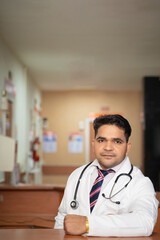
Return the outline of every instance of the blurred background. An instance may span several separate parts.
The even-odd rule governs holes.
[[[0,138],[0,172],[0,182],[15,185],[19,183],[44,184],[65,184],[70,173],[77,167],[94,159],[90,143],[93,136],[92,122],[94,118],[102,114],[110,114],[119,113],[129,120],[133,131],[131,138],[132,148],[129,156],[132,163],[140,168],[153,181],[156,191],[160,190],[160,80],[160,32],[159,28],[160,16],[160,0],[147,0],[143,1],[135,0],[45,0],[0,0]],[[13,139],[14,149],[12,149],[7,141]],[[10,150],[13,158],[12,160],[8,155]]]

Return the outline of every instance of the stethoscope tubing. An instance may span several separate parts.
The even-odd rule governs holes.
[[[104,198],[109,200],[114,203],[119,204],[121,203],[118,201],[112,201],[112,198],[115,196],[125,188],[126,188],[132,179],[132,178],[131,174],[133,170],[133,166],[131,163],[131,171],[130,169],[129,173],[125,173],[119,174],[116,178],[111,190],[111,191],[108,198],[106,197],[104,193],[102,193],[102,195]],[[71,208],[74,209],[78,208],[79,204],[77,200],[75,199],[77,199],[77,195],[80,182],[83,175],[85,171],[92,163],[93,162],[91,162],[87,164],[82,171],[78,179],[78,181],[75,189],[73,201],[70,204]],[[125,186],[114,194],[112,195],[113,190],[115,185],[120,177],[125,175],[129,177],[130,179]]]
[[[133,170],[133,166],[131,163],[131,169],[129,173],[128,174],[126,173],[119,174],[116,179],[113,185],[108,198],[106,197],[104,193],[102,193],[102,195],[105,199],[109,199],[110,200],[119,193],[125,188],[126,188],[132,179],[132,178],[131,174]],[[128,182],[125,184],[123,188],[122,188],[114,194],[112,196],[112,194],[114,187],[118,180],[121,176],[126,176],[130,178]],[[117,202],[111,201],[115,203]],[[119,200],[118,203],[119,204],[120,204]]]
[[[87,164],[82,171],[79,177],[76,187],[74,195],[74,198],[72,198],[76,201],[78,189],[79,187],[80,181],[85,171],[92,163],[93,162],[91,162]]]

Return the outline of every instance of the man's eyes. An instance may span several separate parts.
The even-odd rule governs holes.
[[[122,144],[123,141],[118,139],[116,141],[116,139],[111,142],[118,144]],[[106,141],[105,139],[97,139],[98,144],[99,143],[102,143]]]
[[[104,139],[98,139],[98,141],[99,143],[104,142]]]
[[[120,140],[115,140],[116,145],[117,144],[121,144],[123,142]]]

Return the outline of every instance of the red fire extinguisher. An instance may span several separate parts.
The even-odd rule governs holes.
[[[35,139],[33,143],[33,149],[32,147],[33,156],[32,156],[34,161],[37,162],[39,161],[40,155],[39,157],[39,152],[40,142],[38,137],[36,138]]]

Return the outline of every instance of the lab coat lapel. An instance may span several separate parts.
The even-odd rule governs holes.
[[[88,214],[90,214],[90,199],[89,201],[90,190],[92,173],[94,169],[95,166],[93,166],[94,162],[89,166],[89,167],[85,173],[84,174],[84,175],[81,180],[80,187],[81,191],[80,192],[80,196],[78,196],[82,199],[79,201],[83,202],[82,206],[85,206],[85,208]],[[81,192],[82,190],[82,194]]]

